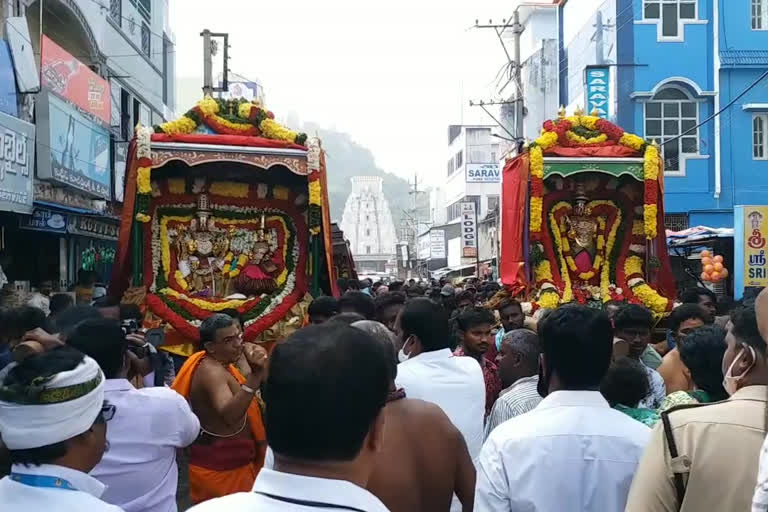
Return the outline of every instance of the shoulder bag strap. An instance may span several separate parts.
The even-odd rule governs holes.
[[[679,455],[669,417],[669,411],[664,411],[661,415],[664,433],[672,460],[677,459]],[[685,495],[686,488],[682,473],[674,472],[673,475],[675,488],[678,500],[678,510],[681,506]]]

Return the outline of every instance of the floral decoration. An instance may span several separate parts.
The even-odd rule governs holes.
[[[187,112],[179,119],[161,124],[154,127],[155,133],[176,134],[187,134],[195,132],[202,123],[220,134],[258,136],[275,140],[280,140],[301,145],[305,145],[308,135],[288,129],[274,120],[274,113],[265,109],[259,102],[250,102],[244,98],[227,100],[214,98],[207,96],[192,109]]]

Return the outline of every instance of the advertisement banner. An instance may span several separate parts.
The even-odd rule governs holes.
[[[106,127],[88,119],[74,107],[65,101],[50,93],[42,93],[38,98],[38,177],[42,179],[51,179],[78,189],[91,195],[107,199],[111,199],[110,146],[110,137]]]
[[[478,245],[476,210],[474,202],[461,202],[461,236],[462,258],[477,258]]]
[[[588,66],[586,69],[586,93],[587,113],[597,112],[600,117],[604,118],[608,118],[610,114],[610,69],[606,66]]]
[[[0,210],[28,214],[32,213],[33,193],[33,177],[31,171],[34,167],[35,149],[35,126],[7,114],[0,112]]]
[[[446,258],[445,235],[445,230],[431,230],[430,233],[430,252],[431,258],[436,259],[442,259]]]
[[[42,55],[41,70],[42,86],[65,98],[84,111],[99,119],[107,125],[111,124],[111,104],[109,83],[94,72],[47,37],[43,35],[42,42]]]
[[[427,233],[420,236],[419,235],[417,247],[418,251],[418,259],[425,260],[430,258],[430,237],[429,233]]]
[[[466,183],[500,183],[500,171],[498,163],[487,163],[485,164],[466,164]]]
[[[766,254],[766,237],[768,237],[768,206],[745,206],[743,219],[744,225],[744,287],[763,287],[768,286],[768,268]]]

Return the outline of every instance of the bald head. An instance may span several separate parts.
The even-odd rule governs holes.
[[[521,378],[532,376],[538,374],[540,347],[537,333],[525,328],[513,330],[503,337],[499,354],[497,358],[499,366],[499,374],[504,387],[508,387]]]

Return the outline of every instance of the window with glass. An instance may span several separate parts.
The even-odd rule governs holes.
[[[454,163],[454,159],[450,158],[447,164],[447,175],[450,176],[454,173],[455,169]]]
[[[751,28],[754,30],[768,30],[768,0],[751,0]]]
[[[147,57],[151,57],[151,33],[149,28],[146,23],[142,23],[141,28],[141,43],[142,51]]]
[[[643,9],[644,7],[643,15],[645,20],[657,20],[661,25],[661,32],[663,37],[679,37],[682,29],[681,20],[693,20],[697,18],[696,13],[696,0],[644,0]]]
[[[151,8],[152,0],[130,0],[133,5],[135,6],[143,18],[144,17],[147,21],[151,21]]]
[[[756,115],[753,117],[752,134],[752,145],[753,159],[760,160],[768,160],[768,155],[766,152],[766,147],[768,144],[768,133],[765,128],[768,128],[768,113]]]
[[[460,169],[463,165],[463,150],[460,150],[460,151],[456,153],[456,159],[455,157],[456,166],[456,170]]]
[[[662,145],[665,163],[665,172],[681,172],[681,157],[688,155],[695,155],[699,153],[698,134],[698,103],[694,101],[682,90],[675,88],[667,88],[661,90],[649,101],[645,105],[645,138],[659,140]]]

